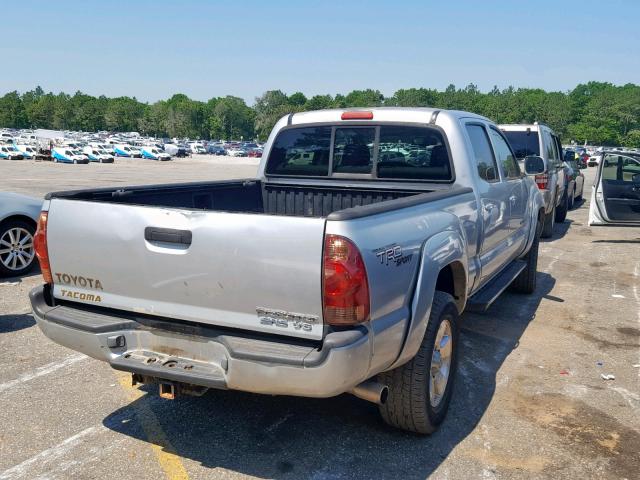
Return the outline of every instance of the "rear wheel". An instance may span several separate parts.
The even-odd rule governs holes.
[[[423,434],[433,433],[445,418],[451,398],[457,363],[458,323],[458,311],[453,297],[447,293],[436,290],[428,325],[421,345],[415,357],[405,364],[391,371],[379,375],[379,381],[389,387],[387,402],[379,407],[382,418],[387,424],[405,430]]]
[[[25,274],[31,270],[35,263],[35,251],[33,237],[35,233],[35,227],[31,224],[22,220],[13,220],[9,219],[0,224],[0,275],[5,276],[20,276]]]
[[[580,194],[574,199],[577,200],[579,202],[583,200],[584,186],[584,181],[580,192]]]
[[[551,212],[545,215],[545,217],[541,236],[544,238],[551,238],[553,234],[553,230],[555,225],[555,217],[556,209],[554,204]]]
[[[539,245],[538,229],[537,229],[533,243],[529,251],[524,258],[527,264],[525,268],[513,282],[511,286],[513,291],[520,293],[529,294],[533,293],[535,291],[537,279],[537,268]]]

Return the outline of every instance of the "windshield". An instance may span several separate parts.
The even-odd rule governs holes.
[[[511,145],[517,158],[522,159],[527,156],[533,155],[538,156],[540,155],[539,142],[539,137],[537,132],[532,131],[528,132],[524,131],[502,131]]]

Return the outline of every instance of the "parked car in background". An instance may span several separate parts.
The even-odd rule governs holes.
[[[30,145],[22,144],[17,144],[19,145],[15,145],[15,149],[21,153],[22,153],[25,159],[35,159],[37,155],[37,151],[36,147]]]
[[[227,155],[231,156],[232,157],[246,157],[248,152],[243,148],[239,146],[233,146],[227,149]]]
[[[592,190],[589,213],[589,225],[595,226],[600,225],[640,226],[640,155],[635,152],[619,151],[604,152],[598,168]]]
[[[565,172],[565,179],[569,202],[569,209],[573,208],[576,200],[581,201],[583,197],[584,183],[584,176],[581,170],[587,167],[580,164],[581,160],[574,158],[569,160],[565,160],[563,164]]]
[[[19,276],[28,273],[35,264],[35,256],[34,237],[39,216],[42,205],[42,200],[14,193],[0,192],[0,276]]]
[[[205,154],[208,152],[207,151],[204,146],[200,143],[191,143],[190,145],[189,143],[190,152],[193,154]]]
[[[57,147],[52,150],[52,158],[55,163],[89,164],[89,158],[80,151],[65,147]]]
[[[226,150],[220,145],[211,144],[207,147],[208,153],[215,155],[219,155],[223,156],[227,154]]]
[[[136,148],[129,145],[122,144],[114,145],[114,152],[115,156],[121,157],[140,158],[142,157],[140,150]]]
[[[247,151],[247,157],[256,158],[261,158],[263,153],[262,149],[258,147],[254,147],[256,148],[252,148]]]
[[[509,285],[515,292],[531,294],[536,288],[539,235],[545,215],[542,194],[530,176],[523,175],[505,137],[490,120],[472,113],[421,108],[387,108],[366,110],[330,110],[287,115],[275,124],[255,179],[89,190],[47,194],[36,244],[45,282],[30,293],[34,317],[43,333],[56,342],[131,373],[135,382],[158,384],[161,395],[173,398],[177,392],[201,394],[209,387],[276,395],[331,397],[348,392],[378,405],[383,420],[394,427],[423,434],[433,433],[443,421],[452,397],[459,352],[459,316],[464,310],[485,311]],[[401,151],[423,151],[419,164]],[[536,157],[534,174],[545,165]],[[301,152],[307,153],[306,162],[297,161]]]
[[[152,147],[148,146],[144,146],[140,148],[143,158],[162,161],[166,161],[171,160],[171,156],[167,153],[159,149],[154,146]]]
[[[181,144],[177,145],[177,151],[175,155],[177,157],[186,157],[191,155],[191,151],[189,146],[184,144]]]
[[[545,202],[545,220],[542,234],[543,238],[550,238],[553,234],[555,222],[564,222],[569,208],[569,199],[564,176],[564,168],[562,162],[562,147],[558,136],[546,125],[537,122],[533,124],[503,125],[499,126],[509,141],[518,159],[524,162],[527,157],[540,157],[544,163],[544,170],[535,176],[535,180],[543,195]]]
[[[103,150],[96,147],[88,146],[83,148],[83,152],[89,159],[90,162],[105,163],[114,163],[114,157],[109,153]]]
[[[25,158],[24,154],[16,149],[10,144],[6,144],[4,145],[0,145],[0,158],[4,159],[15,160],[21,160]]]
[[[597,167],[602,159],[603,155],[604,155],[604,151],[598,151],[600,152],[596,152],[587,159],[587,163],[588,167]]]

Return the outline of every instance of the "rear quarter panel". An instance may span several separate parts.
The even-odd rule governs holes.
[[[381,214],[345,221],[327,221],[326,233],[345,236],[355,242],[363,257],[369,281],[371,308],[371,328],[374,346],[371,368],[371,374],[387,369],[399,355],[417,314],[420,318],[429,313],[422,310],[430,307],[436,280],[440,268],[455,260],[462,262],[468,273],[468,248],[474,251],[477,240],[477,204],[473,192]],[[410,336],[421,339],[424,334],[410,332]],[[427,265],[428,269],[420,276],[421,270]],[[415,310],[419,303],[422,307],[420,311]]]

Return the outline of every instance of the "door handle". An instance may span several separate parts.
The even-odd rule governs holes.
[[[172,243],[181,245],[190,246],[192,241],[192,232],[188,230],[173,229],[157,227],[146,227],[144,233],[145,240],[152,242]]]

